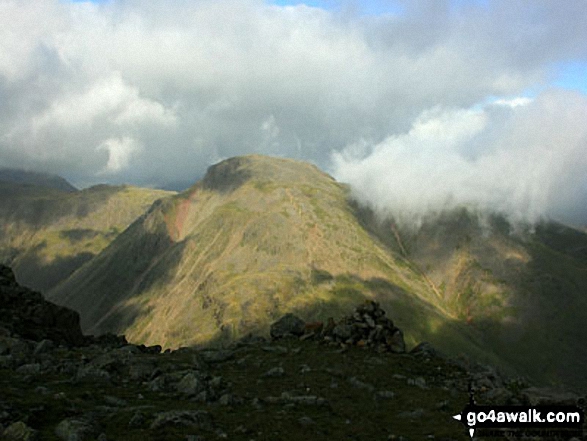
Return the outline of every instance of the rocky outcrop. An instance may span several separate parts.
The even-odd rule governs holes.
[[[80,318],[78,313],[67,308],[59,306],[45,300],[41,294],[18,285],[11,269],[0,264],[0,335],[11,336],[18,336],[28,340],[36,341],[49,340],[60,344],[81,345],[85,342],[80,326]]]
[[[386,313],[376,301],[365,301],[364,303],[356,307],[352,315],[345,316],[336,323],[333,318],[329,318],[326,325],[320,322],[306,324],[302,319],[290,313],[285,315],[271,326],[271,338],[276,339],[292,336],[297,336],[303,339],[317,339],[327,343],[346,345],[353,345],[372,348],[380,352],[404,353],[406,349],[402,331],[396,327],[391,319],[386,317]]]
[[[33,316],[20,302],[11,298],[11,307],[2,304],[0,343],[0,440],[76,439],[105,441],[119,439],[163,440],[258,439],[290,439],[293,433],[300,433],[300,439],[437,439],[452,440],[469,439],[465,431],[453,418],[469,401],[468,390],[473,389],[478,403],[512,404],[572,401],[575,397],[510,381],[488,366],[464,365],[440,355],[427,343],[406,354],[401,333],[375,302],[364,303],[338,322],[306,323],[292,315],[275,323],[272,340],[250,336],[223,348],[183,348],[161,352],[161,346],[130,345],[123,336],[84,337],[82,346],[72,345],[69,326],[61,327],[58,339],[37,323],[42,341],[26,338],[16,331],[19,318],[30,321]],[[54,307],[18,285],[9,270],[0,268],[1,294],[19,292],[29,305],[41,303],[41,309]]]

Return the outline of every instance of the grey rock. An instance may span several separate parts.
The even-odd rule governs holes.
[[[104,401],[109,405],[119,407],[123,407],[127,406],[128,402],[124,400],[114,396],[113,396],[108,395],[104,396]]]
[[[193,401],[204,403],[207,403],[211,401],[212,399],[211,394],[209,393],[205,390],[204,390],[200,392],[193,398]]]
[[[511,400],[514,396],[512,392],[504,388],[494,388],[489,390],[483,395],[486,400],[493,404],[501,405],[505,405],[511,402]]]
[[[283,377],[285,374],[285,372],[283,368],[281,367],[274,367],[268,371],[262,376],[267,377]]]
[[[60,439],[66,441],[83,441],[95,437],[97,432],[95,426],[86,419],[68,418],[59,423],[55,429],[55,435]]]
[[[224,383],[224,379],[220,376],[214,376],[209,382],[209,386],[214,389],[217,389],[223,387]]]
[[[119,371],[123,365],[123,361],[129,357],[122,354],[117,354],[113,351],[99,356],[92,360],[89,365],[94,368],[106,371],[112,373]]]
[[[332,331],[334,336],[339,339],[345,341],[352,337],[353,331],[352,327],[350,325],[346,324],[339,324],[334,327],[333,331]]]
[[[22,421],[18,421],[11,424],[1,433],[3,439],[9,441],[33,441],[38,439],[37,432],[28,426]]]
[[[196,395],[203,390],[205,386],[200,378],[195,373],[191,372],[183,377],[176,386],[176,390],[181,393],[188,396]]]
[[[53,341],[47,339],[43,339],[36,345],[34,350],[33,351],[33,355],[38,355],[46,353],[54,349],[55,345]]]
[[[300,418],[299,417],[298,422],[300,425],[305,427],[315,425],[315,422],[310,417],[304,416]]]
[[[35,388],[34,392],[37,394],[43,395],[47,395],[51,394],[51,392],[47,387],[41,386],[39,386]]]
[[[0,355],[9,355],[25,357],[30,355],[31,351],[29,347],[26,342],[20,339],[11,337],[0,337]]]
[[[386,391],[377,391],[375,394],[375,399],[380,400],[387,400],[392,399],[395,397],[395,393],[394,392],[385,390]]]
[[[155,419],[149,428],[153,430],[169,427],[184,427],[206,429],[212,429],[212,420],[210,416],[207,412],[198,410],[174,410],[156,414]]]
[[[304,364],[300,366],[300,373],[304,374],[305,373],[311,372],[313,370],[306,364]]]
[[[251,400],[251,404],[255,409],[259,410],[263,409],[263,406],[260,399],[257,397],[256,397]]]
[[[298,337],[304,334],[305,324],[303,320],[291,313],[288,313],[272,324],[270,328],[270,334],[273,339],[278,339],[293,335]]]
[[[207,351],[203,351],[199,354],[205,363],[218,363],[226,361],[234,358],[235,352],[231,350],[211,350]]]
[[[426,381],[423,377],[418,377],[415,379],[408,379],[407,382],[408,385],[414,386],[418,387],[422,389],[426,389],[427,388]]]
[[[263,337],[254,335],[250,333],[240,339],[236,342],[236,346],[254,346],[264,344],[268,341]]]
[[[169,391],[171,388],[171,382],[170,378],[167,374],[163,374],[158,376],[148,383],[148,389],[154,392],[158,392]]]
[[[4,355],[0,356],[0,368],[4,369],[8,369],[14,367],[15,363],[14,361],[14,357],[11,355]]]
[[[576,405],[579,396],[574,393],[553,388],[545,387],[541,388],[535,387],[531,387],[523,390],[521,392],[522,397],[525,402],[533,406],[544,405]]]
[[[429,342],[422,342],[415,346],[409,353],[412,355],[425,358],[430,358],[443,357]]]
[[[75,376],[74,381],[77,382],[94,382],[109,383],[111,379],[110,374],[105,370],[97,367],[93,365],[87,365],[79,368]]]
[[[38,363],[33,363],[31,364],[25,364],[21,366],[16,369],[16,372],[22,375],[36,375],[40,373],[41,371],[41,365]]]
[[[152,375],[155,370],[155,365],[151,363],[143,362],[136,363],[130,364],[128,373],[131,380],[136,381],[145,381],[151,378]]]
[[[312,395],[293,395],[288,392],[284,392],[278,397],[274,397],[270,396],[265,398],[264,400],[266,403],[275,404],[298,405],[311,406],[322,406],[327,404],[327,402],[324,398]]]
[[[268,352],[282,354],[286,354],[290,351],[287,348],[283,346],[274,345],[272,346],[263,346],[262,349],[263,351]]]
[[[405,344],[402,330],[397,329],[391,336],[386,338],[386,342],[391,352],[398,353],[405,353]]]
[[[237,403],[237,401],[233,395],[229,393],[225,393],[219,398],[218,403],[225,406],[232,405]]]
[[[425,414],[425,413],[424,409],[420,408],[419,408],[412,411],[407,411],[399,413],[398,416],[402,418],[405,418],[413,420],[418,420],[422,418]]]
[[[146,419],[145,415],[141,412],[135,412],[129,421],[128,426],[132,428],[139,428],[144,427],[145,423],[146,423]]]
[[[366,383],[359,380],[355,377],[352,377],[348,379],[348,383],[352,385],[353,387],[366,390],[370,392],[374,392],[375,388],[372,384]]]

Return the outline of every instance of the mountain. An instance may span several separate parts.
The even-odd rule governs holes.
[[[46,188],[51,188],[66,192],[74,192],[78,190],[66,180],[60,176],[46,173],[27,171],[18,169],[2,168],[0,171],[0,181],[21,184],[33,185]]]
[[[250,332],[266,332],[271,321],[291,310],[310,320],[335,316],[366,297],[377,298],[397,316],[402,328],[410,330],[406,338],[410,344],[418,343],[431,325],[446,328],[446,339],[457,347],[471,345],[442,309],[430,306],[430,298],[435,295],[421,275],[399,254],[392,252],[357,222],[355,208],[349,204],[349,189],[312,165],[292,160],[253,156],[228,159],[211,167],[203,180],[184,192],[157,202],[92,261],[48,293],[48,299],[80,311],[83,331],[91,333],[113,332],[126,334],[129,340],[172,347],[209,343],[217,340],[236,338]]]
[[[174,193],[164,191],[123,186],[118,187],[101,185],[78,191],[61,190],[50,186],[46,186],[0,181],[0,262],[11,265],[20,281],[33,289],[46,291],[67,277],[80,266],[97,254],[156,200]]]
[[[404,331],[408,348],[426,340],[450,354],[462,353],[547,383],[558,383],[587,391],[587,354],[581,349],[585,338],[587,263],[585,256],[587,234],[558,224],[514,228],[498,215],[477,214],[465,208],[429,219],[418,229],[401,229],[391,220],[382,220],[352,200],[349,189],[308,163],[252,155],[229,159],[211,167],[203,180],[182,193],[158,201],[98,255],[46,294],[50,300],[79,311],[83,331],[96,334],[107,332],[125,333],[130,341],[173,348],[233,340],[250,332],[267,333],[270,322],[290,311],[310,322],[339,316],[364,298],[378,300]]]

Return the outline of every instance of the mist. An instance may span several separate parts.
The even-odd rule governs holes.
[[[437,107],[423,112],[406,132],[391,136],[376,144],[361,142],[333,154],[333,175],[342,181],[351,184],[355,198],[373,208],[382,216],[392,216],[405,225],[417,226],[428,216],[463,207],[482,213],[492,212],[504,215],[514,224],[525,223],[533,224],[541,220],[554,219],[575,225],[583,225],[587,219],[587,97],[578,93],[549,91],[534,99],[500,100],[468,109],[448,109]]]
[[[510,219],[533,222],[550,217],[583,225],[587,224],[587,202],[585,125],[587,118],[585,93],[554,86],[564,62],[587,63],[587,3],[572,1],[396,1],[390,12],[372,15],[341,1],[339,8],[325,9],[306,6],[279,6],[258,0],[143,1],[112,0],[99,3],[50,0],[36,2],[4,0],[0,6],[0,165],[61,174],[79,188],[102,182],[183,189],[202,177],[209,165],[231,156],[258,153],[310,161],[352,186],[355,196],[382,214],[395,213],[415,221],[424,215],[464,204],[506,213]]]

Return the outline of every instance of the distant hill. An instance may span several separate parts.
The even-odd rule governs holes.
[[[20,184],[34,185],[45,188],[50,188],[66,192],[74,192],[78,190],[66,180],[60,176],[46,173],[37,172],[6,168],[0,168],[0,182],[10,182]]]
[[[0,181],[0,263],[12,266],[20,282],[29,287],[44,292],[61,281],[103,249],[122,231],[148,208],[155,200],[174,193],[165,191],[122,186],[117,187],[102,185],[79,191],[64,191],[53,187]]]

